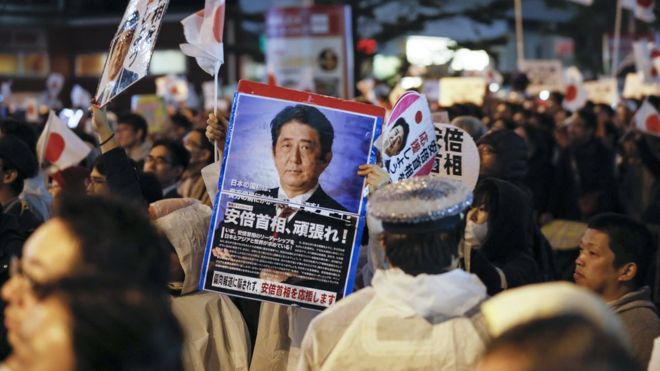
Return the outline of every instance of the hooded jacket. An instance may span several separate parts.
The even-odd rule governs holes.
[[[484,283],[488,289],[488,294],[493,295],[505,289],[542,281],[540,271],[532,253],[532,238],[529,227],[531,208],[529,200],[518,187],[508,182],[493,178],[486,178],[481,181],[481,186],[491,189],[493,193],[491,196],[496,207],[494,211],[489,210],[488,225],[488,230],[485,241],[481,247],[468,246],[465,242],[462,247],[463,253],[464,265],[468,271],[476,274]]]
[[[653,343],[655,338],[660,336],[660,320],[657,315],[656,308],[650,299],[650,290],[647,285],[636,291],[628,293],[616,300],[607,303],[615,313],[617,313],[622,322],[625,329],[630,338],[633,353],[636,357],[645,367],[649,362],[653,348]]]
[[[181,296],[172,296],[172,310],[179,321],[184,332],[183,357],[185,371],[220,370],[247,370],[250,348],[248,331],[240,312],[228,297],[214,293],[197,292],[209,225],[212,212],[208,206],[196,201],[190,205],[183,207],[157,219],[156,223],[165,234],[176,252],[185,275],[181,288]]]

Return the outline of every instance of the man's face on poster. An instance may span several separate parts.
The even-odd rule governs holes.
[[[125,58],[128,53],[134,34],[134,30],[130,29],[129,30],[123,31],[117,38],[113,45],[108,66],[109,70],[108,75],[108,80],[114,80],[122,69],[123,63]]]
[[[329,164],[332,157],[331,151],[321,157],[321,144],[319,132],[312,127],[294,120],[284,124],[281,128],[273,151],[274,161],[282,188],[289,197],[294,197],[310,190],[318,183],[319,177]]]

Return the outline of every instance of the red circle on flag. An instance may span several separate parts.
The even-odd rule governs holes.
[[[651,52],[651,58],[654,59],[658,57],[660,57],[660,50],[658,49],[653,49]]]
[[[653,0],[637,0],[637,4],[645,8],[646,8],[650,7],[653,3]]]
[[[417,111],[417,113],[415,115],[415,120],[417,124],[421,123],[423,116],[421,111]]]
[[[213,32],[215,40],[219,43],[222,42],[223,33],[224,17],[224,6],[220,6],[216,8],[214,17]]]
[[[646,128],[649,132],[658,133],[660,133],[660,118],[657,114],[653,114],[647,118],[645,122]]]
[[[575,85],[570,85],[566,88],[565,95],[565,99],[569,101],[574,101],[577,96],[577,89]]]
[[[56,133],[50,133],[46,150],[45,154],[45,158],[48,162],[53,163],[57,162],[60,158],[64,150],[65,146],[65,142],[63,138],[60,134]]]

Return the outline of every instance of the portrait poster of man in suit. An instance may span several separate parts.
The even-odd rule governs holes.
[[[223,292],[239,296],[322,309],[351,291],[365,209],[364,179],[356,174],[358,165],[375,161],[373,143],[382,122],[382,111],[376,107],[250,82],[241,82],[234,104],[219,186],[219,192],[205,260],[205,277],[201,278],[205,289]]]

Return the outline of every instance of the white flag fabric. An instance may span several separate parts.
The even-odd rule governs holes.
[[[636,18],[648,23],[654,22],[655,20],[654,7],[655,9],[655,0],[622,0],[622,7],[628,9],[633,12]]]
[[[637,72],[643,75],[645,82],[650,83],[656,83],[660,82],[660,49],[656,48],[655,44],[649,43],[645,40],[644,40],[633,43],[633,51]]]
[[[40,162],[48,161],[52,166],[48,173],[53,173],[67,168],[76,165],[86,157],[92,149],[60,120],[56,114],[51,110],[45,127],[37,143],[37,149],[38,157]]]
[[[564,99],[562,103],[563,107],[569,111],[574,112],[584,107],[588,99],[588,93],[584,85],[582,76],[579,70],[575,67],[570,67],[565,71],[564,84]]]
[[[593,4],[593,0],[568,0],[582,5],[589,6]]]
[[[655,22],[655,16],[654,12],[655,2],[654,0],[636,0],[636,6],[634,12],[636,18],[648,23]]]
[[[204,71],[213,76],[218,73],[220,67],[224,61],[223,44],[223,33],[225,9],[225,0],[206,0],[204,9],[193,14],[181,21],[184,31],[184,35],[187,43],[180,44],[180,48],[183,53],[187,55],[195,58],[198,64]]]
[[[642,104],[636,113],[634,117],[636,128],[645,133],[654,135],[660,137],[660,115],[653,105],[646,99]]]

